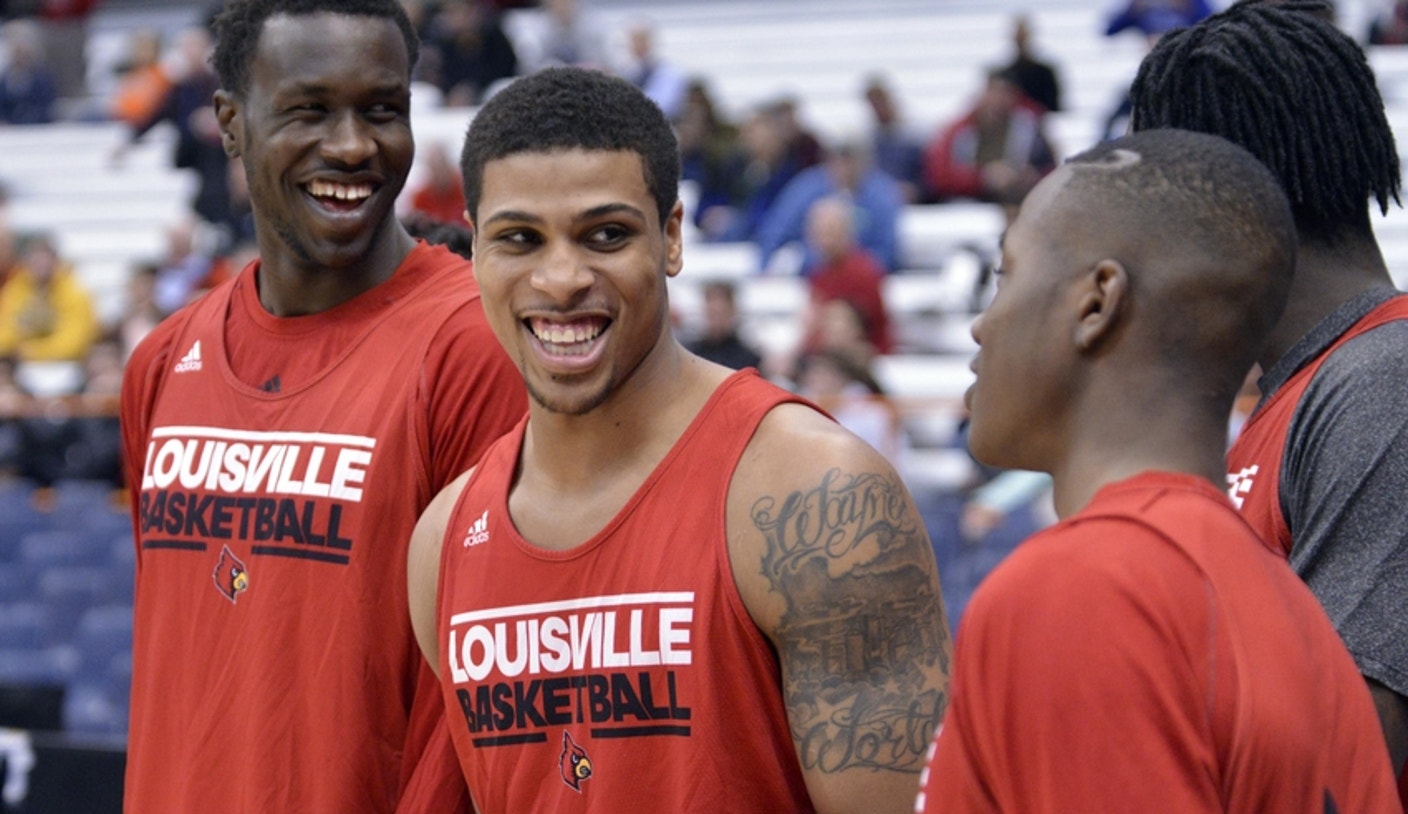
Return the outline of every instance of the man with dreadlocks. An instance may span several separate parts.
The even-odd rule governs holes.
[[[1132,86],[1133,129],[1177,127],[1219,134],[1247,148],[1274,171],[1291,200],[1298,234],[1298,256],[1287,308],[1260,353],[1262,399],[1228,455],[1228,490],[1247,518],[1273,548],[1284,553],[1327,610],[1374,696],[1395,773],[1403,770],[1408,750],[1408,623],[1402,600],[1408,589],[1408,511],[1403,500],[1408,477],[1408,299],[1395,288],[1373,234],[1367,204],[1371,197],[1386,214],[1390,199],[1399,200],[1399,157],[1373,74],[1361,49],[1333,24],[1330,6],[1312,0],[1245,0],[1195,26],[1168,34],[1145,59]],[[1400,795],[1408,800],[1408,778],[1400,777]]]

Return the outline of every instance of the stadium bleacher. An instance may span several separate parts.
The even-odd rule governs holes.
[[[1143,52],[1138,40],[1100,36],[1102,7],[1080,0],[953,0],[770,0],[601,1],[594,5],[610,25],[647,15],[657,27],[662,51],[691,73],[704,76],[730,116],[785,92],[799,98],[804,119],[826,138],[860,133],[867,121],[860,89],[866,75],[889,75],[911,122],[929,132],[960,109],[976,87],[982,68],[1006,57],[1009,20],[1015,10],[1032,13],[1039,52],[1060,67],[1069,109],[1053,118],[1056,143],[1065,154],[1089,145]],[[64,687],[63,724],[70,732],[121,736],[125,731],[130,659],[133,552],[127,516],[109,500],[107,485],[60,484],[49,511],[36,510],[32,486],[0,481],[0,682]],[[955,496],[972,475],[971,461],[954,439],[974,346],[968,329],[981,296],[981,274],[996,248],[1002,216],[991,207],[976,205],[910,206],[901,221],[904,268],[885,282],[901,350],[877,361],[877,378],[901,404],[916,450],[904,468],[938,543],[951,619],[956,621],[974,586],[1031,526],[1019,517],[985,547],[971,552],[954,542]],[[15,228],[49,230],[94,294],[102,319],[112,323],[125,308],[127,278],[135,264],[154,258],[163,249],[165,229],[181,216],[195,179],[170,165],[171,132],[158,128],[118,163],[109,159],[126,134],[118,124],[64,123],[39,127],[0,127],[0,181],[10,193],[9,218]],[[749,244],[703,244],[690,234],[683,273],[670,284],[673,304],[686,331],[699,323],[701,282],[722,277],[737,282],[745,335],[771,350],[796,342],[806,285],[796,277],[758,274],[757,251]],[[110,54],[118,34],[140,23],[176,26],[190,19],[184,6],[119,2],[94,18],[90,57]],[[1372,51],[1392,121],[1408,126],[1408,49]],[[1408,214],[1398,207],[1374,220],[1386,257],[1401,287],[1408,283]],[[442,141],[456,148],[472,112],[416,107],[412,119],[419,143]],[[509,18],[509,32],[524,35],[536,24],[535,11],[514,11]],[[1351,30],[1362,30],[1363,3],[1341,3],[1342,22]]]

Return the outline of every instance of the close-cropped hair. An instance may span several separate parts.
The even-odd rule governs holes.
[[[395,23],[402,34],[407,50],[409,67],[413,70],[419,56],[419,37],[400,0],[232,0],[214,20],[216,43],[212,61],[222,88],[241,97],[249,90],[250,68],[265,23],[269,18],[280,15],[301,16],[323,13],[388,19]]]
[[[461,156],[464,194],[471,221],[477,222],[477,209],[482,192],[484,166],[491,161],[522,153],[542,153],[577,149],[589,151],[635,152],[641,159],[645,182],[654,199],[663,225],[678,198],[680,167],[679,149],[672,127],[660,109],[634,85],[621,78],[588,68],[554,67],[517,79],[489,99],[471,121]]]
[[[1079,201],[1079,215],[1093,221],[1086,232],[1131,258],[1131,287],[1145,292],[1146,302],[1158,303],[1149,317],[1159,324],[1160,344],[1171,363],[1219,374],[1228,393],[1234,392],[1284,309],[1294,269],[1298,235],[1289,203],[1275,175],[1247,150],[1222,137],[1192,131],[1155,128],[1103,143],[1068,160],[1071,176],[1062,194]]]
[[[1345,234],[1372,235],[1367,208],[1371,197],[1385,213],[1391,200],[1399,201],[1400,171],[1398,152],[1373,72],[1361,47],[1334,24],[1330,7],[1321,0],[1243,0],[1198,24],[1166,34],[1144,59],[1131,88],[1132,129],[1182,128],[1220,135],[1248,149],[1276,174],[1290,200],[1301,236],[1330,242]]]

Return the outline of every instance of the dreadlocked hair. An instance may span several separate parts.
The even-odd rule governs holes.
[[[1373,73],[1361,48],[1333,24],[1331,7],[1321,0],[1243,0],[1197,25],[1167,33],[1143,61],[1130,90],[1133,129],[1180,128],[1220,135],[1246,148],[1273,171],[1290,199],[1298,230],[1304,238],[1331,241],[1344,234],[1372,234],[1367,203],[1372,196],[1385,214],[1391,200],[1400,203],[1400,167],[1396,145]]]

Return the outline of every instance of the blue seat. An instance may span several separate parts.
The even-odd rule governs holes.
[[[110,604],[88,609],[80,619],[72,641],[80,654],[81,662],[80,668],[87,674],[97,674],[108,669],[114,657],[124,653],[130,653],[132,647],[133,609],[130,604]]]
[[[28,534],[46,530],[52,527],[52,515],[39,510],[32,502],[33,488],[25,481],[2,481],[0,485],[0,563],[13,562],[19,555],[21,539]]]
[[[76,675],[78,657],[75,649],[65,646],[36,648],[0,648],[0,685],[64,685]]]
[[[38,578],[38,601],[43,604],[46,614],[46,637],[51,644],[70,643],[80,620],[89,609],[117,601],[130,602],[130,596],[123,595],[123,582],[112,568],[93,566],[50,566],[42,571]]]
[[[51,529],[27,533],[20,541],[20,561],[42,568],[57,566],[101,565],[109,555],[106,545],[83,532],[70,529]]]
[[[34,569],[15,563],[0,564],[0,604],[9,604],[35,600],[35,590]]]
[[[124,699],[119,699],[108,685],[101,681],[77,680],[68,685],[63,707],[63,728],[66,733],[94,735],[124,735],[127,730],[127,705]]]
[[[0,606],[0,649],[10,648],[36,650],[41,649],[45,644],[45,613],[42,605],[35,602],[19,602]]]

